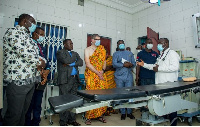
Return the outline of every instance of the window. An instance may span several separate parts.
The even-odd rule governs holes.
[[[194,36],[195,48],[200,48],[200,13],[199,13],[192,15],[192,19],[194,30]]]

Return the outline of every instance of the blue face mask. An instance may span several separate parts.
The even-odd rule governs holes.
[[[38,36],[40,37],[36,40],[40,43],[44,40],[44,37],[42,36]]]
[[[120,48],[121,50],[125,49],[125,44],[120,44],[119,46],[119,50]]]
[[[36,27],[36,25],[32,23],[28,20],[31,24],[31,25],[32,26],[28,27],[29,31],[31,34],[35,31]]]
[[[157,47],[157,48],[159,51],[163,51],[164,48],[163,48],[162,44],[158,44]]]
[[[100,40],[96,40],[95,45],[95,46],[99,46],[100,44]]]
[[[35,31],[36,27],[36,25],[32,23],[31,26],[30,28],[29,26],[29,30],[31,34],[32,33]]]

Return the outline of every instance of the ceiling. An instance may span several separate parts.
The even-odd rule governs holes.
[[[141,0],[117,0],[119,1],[128,5],[129,5],[133,6],[141,3]]]
[[[126,12],[131,14],[135,13],[139,11],[141,11],[154,5],[149,3],[148,4],[148,0],[90,0],[97,3],[102,4],[106,6],[110,7]]]

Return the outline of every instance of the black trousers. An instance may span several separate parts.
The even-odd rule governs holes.
[[[68,78],[68,83],[64,84],[60,84],[59,87],[59,94],[62,95],[68,94],[72,94],[76,95],[77,94],[78,84],[79,84],[78,81],[77,77],[72,77]],[[64,111],[59,114],[60,116],[60,122],[59,120],[60,125],[65,125],[63,124],[70,123],[76,121],[76,118],[74,113],[68,111]]]
[[[41,115],[42,107],[41,107],[43,95],[44,90],[39,90],[35,89],[33,94],[31,102],[28,110],[26,114],[25,122],[25,126],[39,126],[39,124],[41,120],[40,115]],[[31,117],[32,115],[32,119]]]
[[[25,115],[28,110],[32,97],[34,90],[35,86],[33,82],[33,84],[29,84],[21,86],[17,86],[12,81],[11,84],[10,82],[6,88],[7,106],[7,109],[4,118],[3,125],[8,126],[24,126],[25,120]]]

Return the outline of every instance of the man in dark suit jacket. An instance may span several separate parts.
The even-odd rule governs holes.
[[[68,93],[71,94],[76,94],[79,82],[79,77],[78,66],[83,66],[83,60],[82,60],[77,52],[72,51],[73,49],[73,42],[70,40],[72,39],[65,39],[63,42],[64,48],[58,51],[57,54],[57,64],[58,78],[58,82],[60,95],[63,95]],[[61,126],[66,126],[69,124],[76,126],[80,126],[80,124],[76,122],[75,114],[68,111],[65,111],[60,113],[60,120],[59,122]]]

